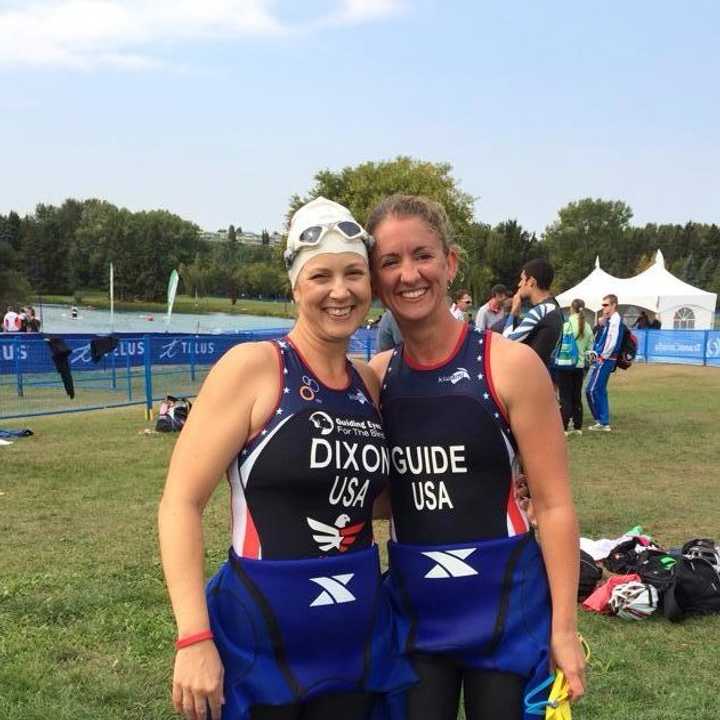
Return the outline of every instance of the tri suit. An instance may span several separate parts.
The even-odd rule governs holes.
[[[466,324],[450,357],[435,366],[420,366],[401,345],[393,351],[382,385],[380,402],[391,461],[392,539],[389,545],[390,572],[387,580],[405,649],[413,658],[422,683],[408,693],[409,718],[455,718],[462,682],[468,717],[523,718],[524,693],[549,675],[550,599],[543,559],[528,522],[515,497],[515,481],[520,473],[516,443],[503,407],[493,387],[490,363],[493,333],[469,330]]]
[[[225,670],[223,720],[263,717],[268,706],[295,708],[328,695],[344,694],[372,698],[407,686],[414,678],[408,662],[394,654],[392,609],[381,584],[378,553],[372,534],[372,503],[387,483],[390,462],[380,418],[362,379],[348,360],[348,385],[340,390],[327,387],[318,380],[287,337],[275,342],[280,378],[276,407],[262,429],[248,441],[227,472],[231,490],[232,542],[228,560],[208,584],[206,595],[213,633]]]

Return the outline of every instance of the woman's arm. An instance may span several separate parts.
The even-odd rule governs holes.
[[[579,566],[579,542],[577,520],[570,490],[566,444],[562,430],[562,422],[547,369],[531,349],[517,343],[497,342],[491,357],[491,366],[497,390],[506,406],[512,430],[518,444],[534,507],[552,599],[552,622],[551,647],[554,661],[566,674],[574,700],[584,693],[584,659],[577,637],[576,615]]]
[[[202,513],[219,480],[254,428],[261,420],[264,405],[273,404],[277,396],[277,364],[270,355],[275,350],[268,344],[236,346],[223,356],[209,374],[175,445],[159,510],[159,535],[163,567],[180,639],[210,628],[204,592],[204,561]],[[210,705],[212,718],[220,718],[223,670],[214,642],[206,640],[177,651],[173,684],[173,700],[177,710],[192,720],[206,718],[206,705]],[[268,372],[268,366],[273,367],[275,382]],[[262,396],[252,387],[263,391]]]

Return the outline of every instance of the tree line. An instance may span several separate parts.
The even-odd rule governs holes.
[[[555,290],[562,291],[578,282],[591,271],[597,255],[607,273],[629,278],[652,264],[656,249],[662,250],[668,269],[686,282],[720,294],[720,228],[715,224],[647,224],[642,227],[632,225],[633,210],[623,201],[586,198],[572,202],[559,210],[557,219],[538,237],[513,219],[493,225],[475,221],[474,198],[461,190],[449,164],[424,162],[405,156],[388,161],[364,163],[337,171],[321,170],[315,175],[313,187],[304,196],[294,195],[290,200],[287,218],[303,203],[322,194],[347,206],[362,224],[378,201],[395,192],[422,194],[440,201],[447,210],[463,260],[455,285],[469,288],[477,301],[483,301],[495,282],[514,287],[523,263],[538,255],[550,259],[556,270]],[[0,301],[26,302],[39,293],[70,294],[86,289],[108,289],[108,263],[115,264],[115,295],[120,299],[162,300],[170,270],[179,268],[182,292],[189,294],[227,296],[234,302],[241,296],[287,297],[289,290],[282,262],[282,247],[242,245],[233,226],[222,243],[201,240],[199,226],[164,210],[133,212],[99,199],[83,200],[68,199],[59,207],[39,203],[34,213],[21,218],[15,211],[0,217]]]
[[[0,301],[17,303],[30,302],[40,294],[79,295],[86,289],[109,290],[109,263],[114,263],[114,296],[120,300],[162,300],[165,296],[169,274],[174,269],[179,269],[183,285],[181,291],[206,295],[226,295],[234,300],[243,295],[276,297],[285,295],[285,277],[277,250],[269,246],[269,235],[265,231],[262,246],[244,246],[239,242],[234,227],[224,242],[202,241],[199,226],[169,212],[161,210],[133,212],[96,198],[83,201],[68,198],[60,207],[38,204],[33,214],[20,218],[15,211],[0,217]]]

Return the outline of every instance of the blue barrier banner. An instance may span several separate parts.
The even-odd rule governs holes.
[[[641,357],[649,362],[689,364],[704,364],[708,331],[696,330],[647,330],[645,331],[633,331],[637,334],[639,348],[642,352]]]
[[[280,337],[284,334],[283,329],[258,333],[241,333],[230,335],[185,335],[181,336],[161,334],[146,335],[116,334],[118,346],[113,352],[106,355],[97,363],[92,362],[91,341],[97,335],[60,335],[71,351],[69,361],[72,372],[99,370],[112,363],[135,367],[144,365],[146,352],[150,352],[150,360],[153,365],[185,365],[196,364],[205,365],[214,363],[231,347],[240,342]],[[13,334],[12,336],[0,337],[0,374],[16,374],[19,368],[23,373],[47,373],[56,372],[44,335]]]
[[[720,367],[720,330],[707,331],[706,348],[706,364],[713,366]]]

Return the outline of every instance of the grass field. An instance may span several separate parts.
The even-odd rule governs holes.
[[[169,719],[174,717],[169,701],[174,629],[159,564],[155,525],[156,510],[174,437],[139,434],[146,427],[140,407],[27,420],[36,435],[0,449],[0,719],[5,720],[54,720]],[[611,378],[611,390],[616,432],[570,439],[572,475],[583,535],[615,537],[638,522],[669,547],[695,536],[720,537],[720,518],[717,504],[720,374],[717,369],[675,366],[639,366]],[[675,626],[658,617],[637,623],[581,614],[580,625],[592,648],[588,695],[574,712],[578,720],[715,720],[720,704],[717,644],[720,633],[720,616],[692,619]],[[206,511],[207,572],[212,573],[224,558],[228,541],[228,493],[223,483]],[[23,421],[3,422],[3,427],[25,425]]]

